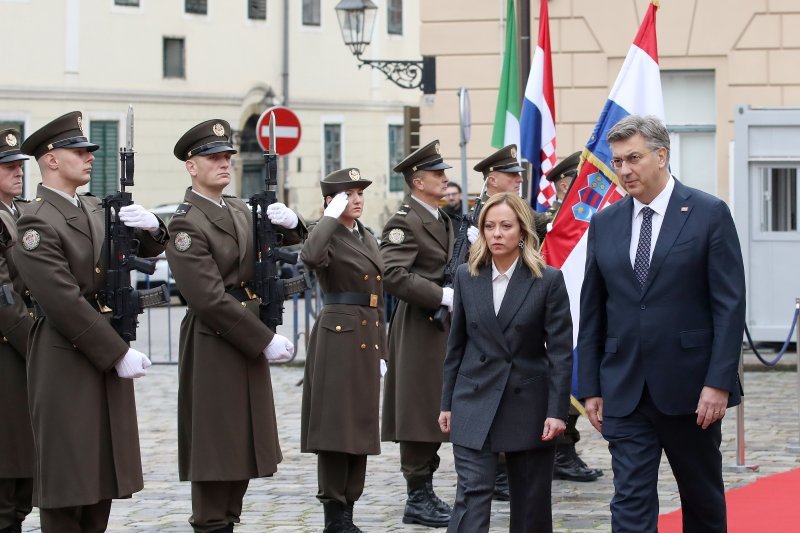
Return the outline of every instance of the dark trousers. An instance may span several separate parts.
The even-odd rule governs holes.
[[[638,406],[630,415],[623,417],[604,415],[602,432],[609,445],[614,476],[615,493],[611,501],[612,529],[615,533],[632,532],[641,533],[656,532],[659,508],[657,490],[658,472],[662,449],[666,454],[679,488],[683,517],[683,532],[688,533],[726,532],[726,508],[719,447],[721,442],[721,422],[716,422],[704,430],[696,424],[696,415],[669,416],[659,412],[645,389]]]
[[[555,454],[555,446],[548,446],[543,448],[514,452],[505,452],[509,483],[510,501],[510,533],[552,533],[551,484]],[[447,533],[475,533],[488,531],[498,455],[487,445],[480,451],[453,444],[453,451],[458,481],[456,497]]]
[[[0,530],[5,528],[22,522],[32,509],[31,502],[33,483],[32,478],[19,478],[17,479],[0,479]]]
[[[106,532],[111,505],[110,498],[91,505],[56,508],[40,508],[40,517],[41,529],[43,533],[99,533]]]
[[[196,532],[204,533],[213,531],[234,523],[239,523],[243,502],[243,498],[249,483],[249,479],[239,481],[214,481],[192,482],[191,486],[192,508],[192,515],[189,521]]]
[[[322,503],[337,502],[347,505],[356,502],[363,492],[365,482],[367,455],[355,455],[338,452],[319,452],[317,456],[318,468],[318,484],[319,490],[317,497]]]
[[[441,446],[440,442],[399,441],[400,449],[401,470],[405,480],[426,479],[431,476],[439,468],[440,458],[437,452]]]

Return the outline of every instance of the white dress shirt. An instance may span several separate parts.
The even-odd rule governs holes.
[[[69,201],[77,207],[80,207],[79,198],[78,200],[77,194],[74,196],[70,196],[65,193],[64,192],[49,186],[42,184],[42,186],[50,190],[55,192]]]
[[[224,202],[224,201],[221,197],[219,201],[219,202],[200,193],[192,189],[192,191],[191,192],[207,200],[221,208],[225,208],[227,207]]]
[[[675,186],[674,178],[670,176],[669,180],[664,188],[650,204],[644,204],[634,198],[631,239],[629,251],[631,266],[634,267],[643,218],[641,212],[644,207],[650,207],[654,212],[652,219],[652,231],[650,245],[650,260],[654,251],[670,198]]]
[[[411,194],[411,198],[425,208],[435,219],[439,220],[439,211],[437,207],[433,207],[412,195]]]
[[[492,259],[492,281],[493,299],[495,314],[498,314],[505,294],[510,280],[519,261],[519,256],[506,271],[501,273]]]

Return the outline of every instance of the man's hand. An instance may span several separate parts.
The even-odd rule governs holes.
[[[288,361],[294,353],[294,345],[289,339],[279,334],[275,334],[272,340],[263,351],[263,353],[269,362],[281,362]]]
[[[590,422],[595,429],[599,432],[602,432],[603,412],[603,401],[602,397],[589,397],[584,400],[584,407]]]
[[[704,386],[701,393],[696,412],[697,416],[697,424],[706,430],[710,425],[724,417],[729,396],[729,391],[708,386]]]
[[[116,363],[115,368],[119,377],[132,379],[142,377],[146,374],[146,369],[152,365],[147,355],[130,347],[123,358]]]
[[[453,288],[449,287],[443,287],[443,292],[441,301],[440,305],[448,307],[449,311],[452,312],[453,305],[453,301],[454,293]]]
[[[438,421],[440,429],[443,433],[450,433],[451,425],[450,427],[451,415],[451,411],[442,411],[439,416]]]
[[[565,421],[557,418],[553,418],[547,417],[544,423],[543,432],[541,437],[543,441],[548,441],[552,440],[564,432],[566,428],[566,424]]]
[[[298,216],[290,209],[282,203],[277,202],[269,205],[267,208],[267,215],[271,223],[288,229],[292,229],[296,227],[298,223]]]
[[[348,204],[348,199],[345,191],[341,191],[334,196],[324,211],[324,216],[328,216],[334,218],[339,218],[345,210]]]
[[[159,222],[157,217],[150,212],[144,209],[141,205],[135,204],[131,204],[120,209],[118,215],[120,221],[127,227],[144,229],[150,231],[154,231],[159,229]]]

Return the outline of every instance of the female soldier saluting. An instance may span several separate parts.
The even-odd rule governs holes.
[[[330,173],[320,182],[326,209],[304,245],[301,257],[307,269],[316,271],[324,296],[324,306],[310,336],[306,359],[301,422],[301,452],[318,454],[318,499],[324,504],[325,532],[360,532],[352,522],[353,505],[363,491],[366,469],[366,456],[380,454],[379,431],[380,361],[387,353],[382,281],[383,265],[376,240],[358,220],[363,210],[363,191],[372,181],[361,178],[358,168],[347,168]]]

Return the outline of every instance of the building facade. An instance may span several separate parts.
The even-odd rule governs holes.
[[[402,196],[402,179],[391,174],[391,165],[405,152],[404,109],[418,105],[420,91],[396,88],[379,72],[361,68],[342,41],[333,0],[21,0],[0,0],[0,32],[10,47],[0,85],[0,124],[21,127],[25,136],[65,111],[82,110],[87,135],[103,147],[96,155],[91,191],[101,197],[116,187],[119,168],[117,149],[124,143],[124,122],[129,102],[135,111],[136,186],[133,190],[136,201],[148,207],[181,201],[189,180],[182,163],[172,155],[173,146],[182,133],[200,121],[217,117],[230,121],[240,153],[234,159],[234,179],[229,192],[247,197],[261,187],[261,149],[255,139],[255,123],[263,111],[274,105],[287,105],[300,117],[302,141],[280,164],[281,198],[310,219],[322,214],[318,182],[329,170],[354,165],[375,183],[368,189],[364,222],[378,229]],[[376,0],[378,10],[372,44],[367,48],[364,57],[419,58],[419,0]],[[25,170],[25,193],[30,197],[40,179],[36,163],[28,161]]]

